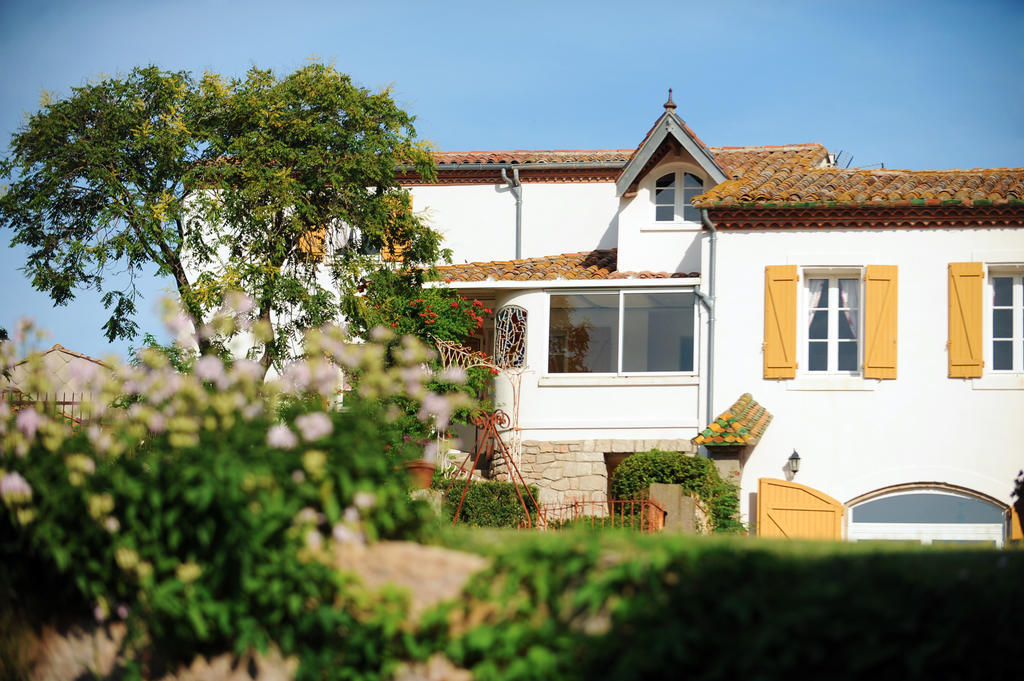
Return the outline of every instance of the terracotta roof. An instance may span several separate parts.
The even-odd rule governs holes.
[[[540,164],[563,163],[626,163],[633,153],[635,149],[571,150],[558,149],[554,150],[527,150],[447,152],[433,152],[433,156],[438,164]]]
[[[103,367],[110,367],[107,363],[99,359],[80,353],[68,349],[60,344],[56,344],[49,349],[38,353],[39,356],[44,356],[54,352],[60,352],[78,358],[92,362]],[[14,366],[18,366],[29,361],[29,358],[25,358],[16,363]]]
[[[805,208],[819,206],[870,206],[940,205],[982,206],[999,205],[1024,205],[1024,169],[924,170],[867,170],[803,167],[797,164],[789,165],[765,164],[765,166],[749,165],[734,179],[720,184],[693,200],[695,205],[708,208],[719,207],[749,208],[758,207]]]
[[[571,280],[589,280],[638,278],[643,279],[697,277],[699,273],[643,272],[621,272],[617,270],[617,249],[602,249],[591,251],[506,261],[475,262],[466,264],[441,266],[437,268],[442,280],[448,282],[457,281],[466,282],[495,280],[521,281],[566,279]]]
[[[695,444],[709,447],[718,446],[735,446],[754,445],[759,441],[773,417],[767,410],[753,399],[751,393],[745,393],[728,409],[692,440]]]

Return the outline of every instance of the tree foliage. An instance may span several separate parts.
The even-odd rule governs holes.
[[[12,243],[29,247],[26,275],[59,306],[72,301],[77,289],[96,288],[111,314],[102,326],[108,339],[135,337],[138,328],[134,318],[139,297],[135,282],[151,264],[173,279],[184,310],[200,320],[223,303],[228,290],[242,290],[256,302],[251,315],[272,330],[252,352],[266,368],[288,356],[297,331],[321,325],[337,316],[339,302],[320,274],[329,272],[343,286],[359,279],[374,251],[402,243],[408,266],[431,263],[439,257],[439,236],[416,219],[407,194],[396,181],[396,171],[405,164],[429,179],[436,172],[426,146],[416,140],[412,116],[400,109],[387,91],[374,93],[358,86],[330,65],[311,63],[284,77],[254,67],[244,78],[227,79],[211,73],[197,80],[188,72],[164,72],[152,66],[73,89],[69,97],[45,102],[12,137],[9,156],[0,162],[0,172],[11,182],[0,200],[0,224],[13,230]],[[127,278],[114,279],[112,272],[127,272]]]

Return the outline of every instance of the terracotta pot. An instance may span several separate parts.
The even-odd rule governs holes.
[[[411,474],[414,486],[425,489],[429,488],[432,481],[435,468],[434,464],[423,459],[416,459],[405,464],[405,467]]]

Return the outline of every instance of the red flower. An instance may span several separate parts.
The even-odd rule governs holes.
[[[492,314],[492,310],[489,308],[484,308],[484,312],[487,314]]]
[[[459,305],[457,301],[452,301],[451,303],[451,307],[454,308],[458,308],[458,304]]]
[[[478,307],[483,305],[479,300],[475,299],[472,301],[473,305],[473,306]]]
[[[417,301],[413,300],[414,301],[410,301],[409,305],[411,306],[415,306],[417,303]]]

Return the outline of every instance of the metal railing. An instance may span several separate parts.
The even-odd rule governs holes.
[[[82,422],[84,417],[82,405],[86,394],[73,392],[30,394],[14,390],[3,390],[0,395],[12,410],[16,411],[27,406],[34,406],[43,414],[62,417],[75,424]]]
[[[621,528],[647,533],[658,532],[664,528],[666,512],[661,505],[650,499],[590,501],[585,500],[569,502],[564,504],[544,506],[542,514],[547,529],[575,528],[579,527],[600,529]]]

